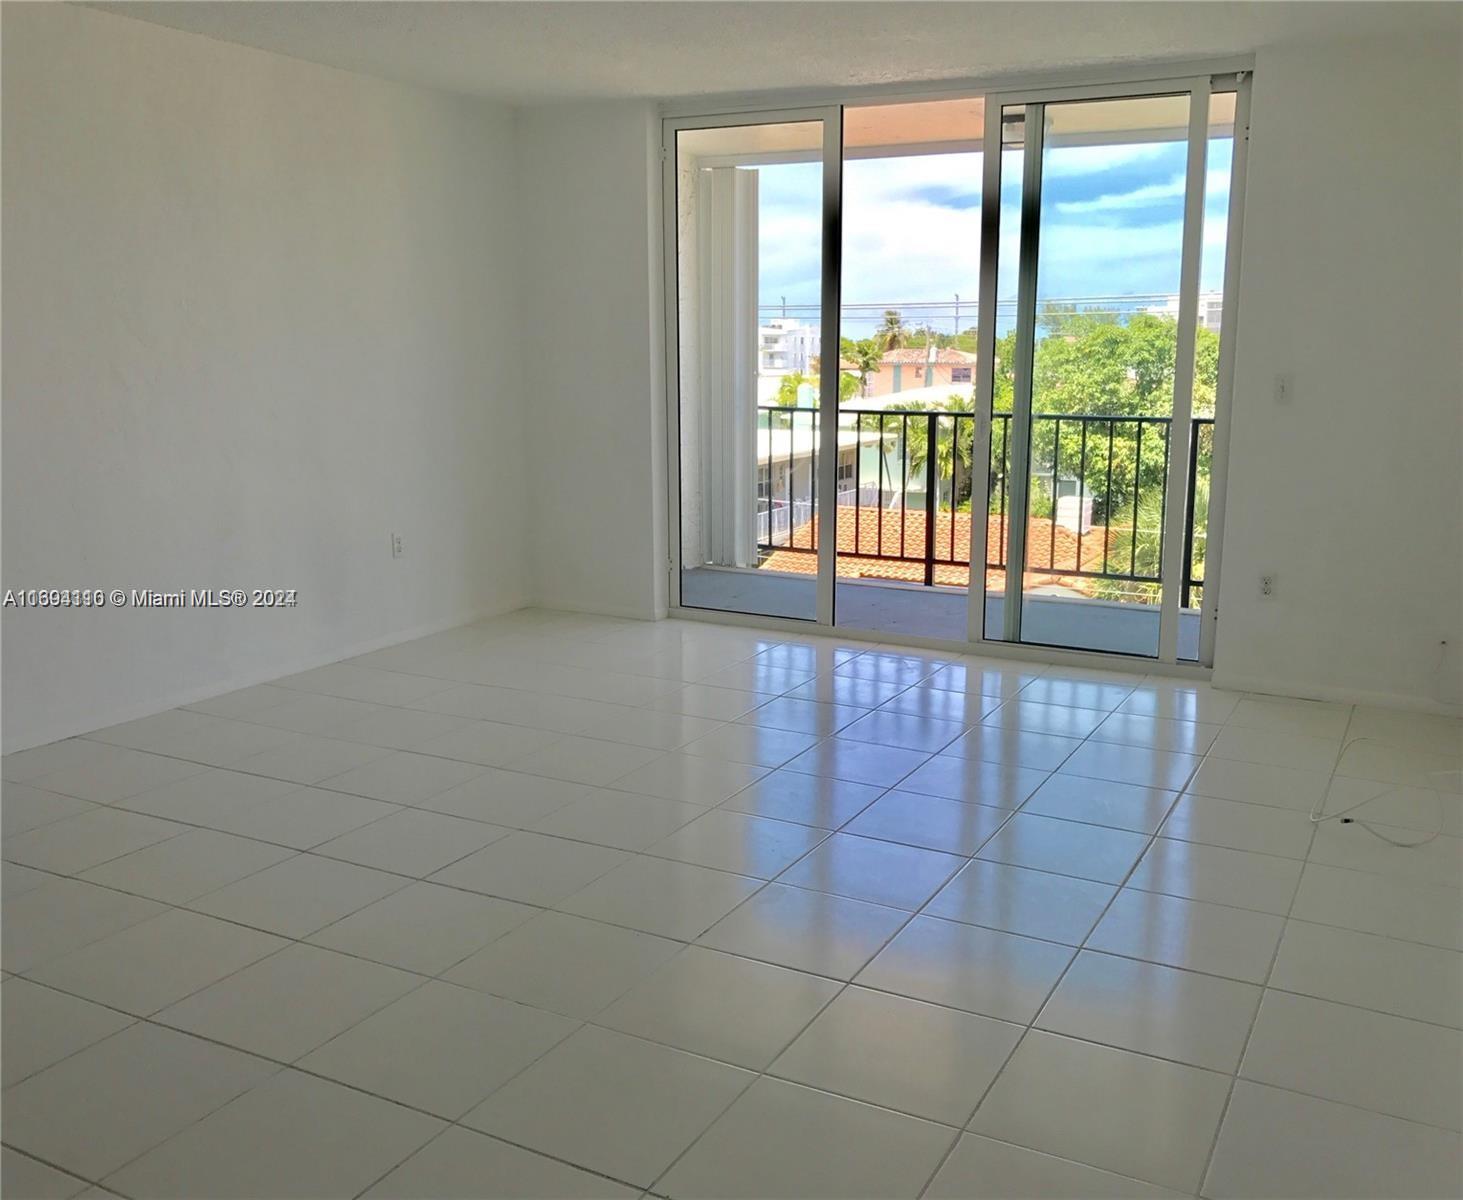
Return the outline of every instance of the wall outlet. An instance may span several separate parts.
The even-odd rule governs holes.
[[[393,558],[401,558],[404,552],[402,535],[398,533],[391,533],[391,553]]]
[[[1275,400],[1278,405],[1287,405],[1293,400],[1294,388],[1293,376],[1288,373],[1281,373],[1276,376],[1275,383]]]
[[[1277,580],[1275,574],[1267,573],[1260,576],[1259,585],[1259,594],[1262,599],[1271,599],[1276,595]]]

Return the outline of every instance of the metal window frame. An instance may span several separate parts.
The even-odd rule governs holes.
[[[1003,642],[1021,643],[1021,621],[1029,513],[1031,425],[1036,313],[1043,165],[1045,100],[1010,102],[1001,97],[995,106],[999,115],[1009,107],[1023,107],[1022,185],[1013,399],[1010,425],[1006,568],[1003,607]],[[990,252],[999,258],[999,237]],[[998,142],[994,152],[999,155],[1004,147]],[[993,310],[990,323],[993,333],[995,324]]]
[[[1179,611],[1187,541],[1184,537],[1192,430],[1192,410],[1202,232],[1207,171],[1210,98],[1210,78],[1203,76],[1195,79],[1189,93],[1189,124],[1178,318],[1171,418],[1168,440],[1168,466],[1165,488],[1167,498],[1160,565],[1161,589],[1158,656],[1164,662],[1177,662]]]
[[[1019,246],[1016,360],[1018,365],[1011,426],[1009,532],[1001,643],[1028,646],[1041,644],[1021,641],[1026,515],[1029,500],[1031,375],[1036,314],[1035,277],[1039,254],[1041,157],[1041,120],[1046,104],[1181,95],[1190,99],[1174,391],[1165,486],[1167,504],[1160,575],[1163,581],[1156,656],[1097,651],[1118,659],[1179,665],[1177,646],[1192,397],[1207,160],[1209,99],[1212,91],[1236,89],[1235,158],[1232,168],[1220,364],[1206,552],[1204,599],[1197,666],[1212,667],[1217,616],[1218,558],[1213,552],[1222,535],[1233,368],[1233,324],[1237,302],[1239,252],[1236,219],[1243,205],[1242,129],[1248,129],[1248,70],[1229,73],[1198,72],[1186,78],[1150,79],[1146,82],[1022,90],[987,95],[987,160],[1000,153],[1000,113],[1011,107],[1025,107],[1021,236]],[[992,312],[999,257],[999,193],[993,214],[985,212],[994,235],[988,238],[983,220],[982,279],[990,272]],[[976,622],[977,597],[971,596],[970,640],[988,646],[997,639],[986,639],[983,616]],[[994,324],[991,320],[990,361],[993,394]]]
[[[1211,456],[1211,474],[1198,664],[1203,667],[1213,666],[1217,638],[1220,568],[1223,551],[1238,323],[1238,298],[1241,276],[1241,258],[1250,122],[1251,71],[1239,70],[1233,82],[1236,99],[1223,291],[1224,301],[1220,325],[1220,343],[1216,385],[1215,418]],[[1224,86],[1213,90],[1231,90],[1227,80]]]
[[[775,618],[767,614],[696,608],[682,603],[681,442],[680,299],[678,248],[677,136],[681,131],[822,122],[823,145],[821,321],[820,339],[826,339],[831,307],[833,346],[837,346],[841,227],[841,159],[829,157],[830,147],[839,148],[842,140],[842,105],[771,109],[729,114],[707,114],[666,117],[662,119],[661,160],[662,198],[662,268],[665,330],[666,414],[668,612],[678,616],[705,613],[797,621],[805,625],[833,625],[833,557],[828,557],[829,569],[824,571],[825,545],[836,550],[834,539],[820,538],[814,615],[807,618]],[[832,387],[829,391],[830,357],[824,353],[820,364],[818,513],[821,519],[823,500],[837,485],[829,475],[828,434],[831,425],[834,459],[837,445],[836,417],[838,357],[836,353],[831,358]],[[833,262],[829,261],[830,242],[834,249]]]
[[[826,345],[837,346],[840,335],[842,220],[843,119],[846,108],[983,97],[985,102],[979,313],[995,314],[997,284],[1000,210],[1000,114],[1006,106],[1191,93],[1189,181],[1194,171],[1194,87],[1237,93],[1227,234],[1224,293],[1198,662],[1163,656],[1136,658],[1159,673],[1207,677],[1215,651],[1230,433],[1253,55],[1198,61],[1164,62],[1012,76],[993,75],[927,85],[908,84],[764,93],[669,101],[661,103],[662,229],[668,534],[669,614],[680,617],[795,630],[814,626],[836,628],[836,537],[819,538],[816,617],[810,620],[687,607],[681,604],[679,294],[677,262],[676,135],[681,130],[761,125],[814,120],[823,121],[823,218],[820,335]],[[1086,665],[1134,660],[1134,655],[1050,646],[985,637],[985,575],[987,522],[972,520],[966,642],[911,637],[910,643]],[[972,514],[987,509],[994,371],[995,322],[983,320],[975,381],[976,411],[974,462],[984,466],[972,472]],[[819,494],[836,500],[838,356],[823,354],[820,382]],[[1178,537],[1165,540],[1164,596],[1178,595],[1182,567],[1170,574],[1168,549]],[[879,638],[878,631],[838,630],[841,636]],[[1207,166],[1207,124],[1201,133],[1199,161]],[[1199,172],[1199,239],[1205,171]],[[1015,556],[1007,552],[1007,585],[1010,590]],[[1019,623],[1019,599],[1014,616],[1008,602],[1005,621]],[[1191,234],[1186,202],[1185,263]],[[1007,492],[1027,496],[1026,479]],[[1197,291],[1189,304],[1196,317]]]

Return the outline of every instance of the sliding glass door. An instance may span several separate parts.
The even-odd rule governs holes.
[[[874,632],[962,641],[966,638],[971,574],[973,468],[975,436],[974,370],[977,358],[984,97],[849,107],[844,116],[842,207],[841,318],[835,615],[839,626]]]
[[[958,643],[1038,645],[1179,662],[1210,662],[1227,428],[1235,258],[1246,90],[1243,77],[1199,75],[1155,84],[960,95],[666,120],[666,270],[673,461],[674,601],[680,608],[790,618],[860,631]]]
[[[836,149],[830,161],[825,144],[838,145],[838,111],[814,110],[736,122],[689,122],[674,132],[674,276],[668,282],[676,303],[675,424],[678,472],[679,602],[684,607],[816,621],[831,606],[830,588],[819,579],[821,495],[824,377],[826,366],[836,403],[836,276],[825,269],[824,240],[838,181]]]
[[[991,502],[999,514],[998,561],[1005,567],[998,595],[987,595],[982,626],[988,639],[1172,660],[1199,659],[1209,504],[1214,485],[1215,406],[1223,305],[1224,241],[1235,108],[1233,92],[1214,95],[1205,77],[1135,95],[1064,93],[1001,98],[1002,171],[1019,169],[1018,200],[1001,205],[998,278],[1017,281],[1013,322],[990,338]]]

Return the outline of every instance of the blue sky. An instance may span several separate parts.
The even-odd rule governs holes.
[[[1039,295],[1041,299],[1176,292],[1178,287],[1185,159],[1183,142],[1050,149],[1045,160]],[[979,153],[847,161],[844,170],[844,304],[930,300],[944,303],[932,322],[945,331],[954,328],[953,295],[962,296],[961,327],[968,327],[978,289],[981,157]],[[819,290],[820,164],[812,163],[760,167],[760,303],[816,304]],[[1211,145],[1212,169],[1206,189],[1205,248],[1200,290],[1220,289],[1231,142],[1217,138]],[[1001,299],[1014,299],[1016,244],[1014,210],[1008,203],[1003,218]],[[1008,155],[1001,174],[1008,202],[1019,196],[1019,155]],[[862,335],[869,329],[845,318],[846,333]],[[906,322],[920,324],[924,315],[908,308]],[[1002,333],[1009,322],[1004,308],[997,321]]]

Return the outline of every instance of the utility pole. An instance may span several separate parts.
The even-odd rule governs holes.
[[[954,320],[954,332],[958,340],[960,332],[960,297],[958,293],[955,293]]]

